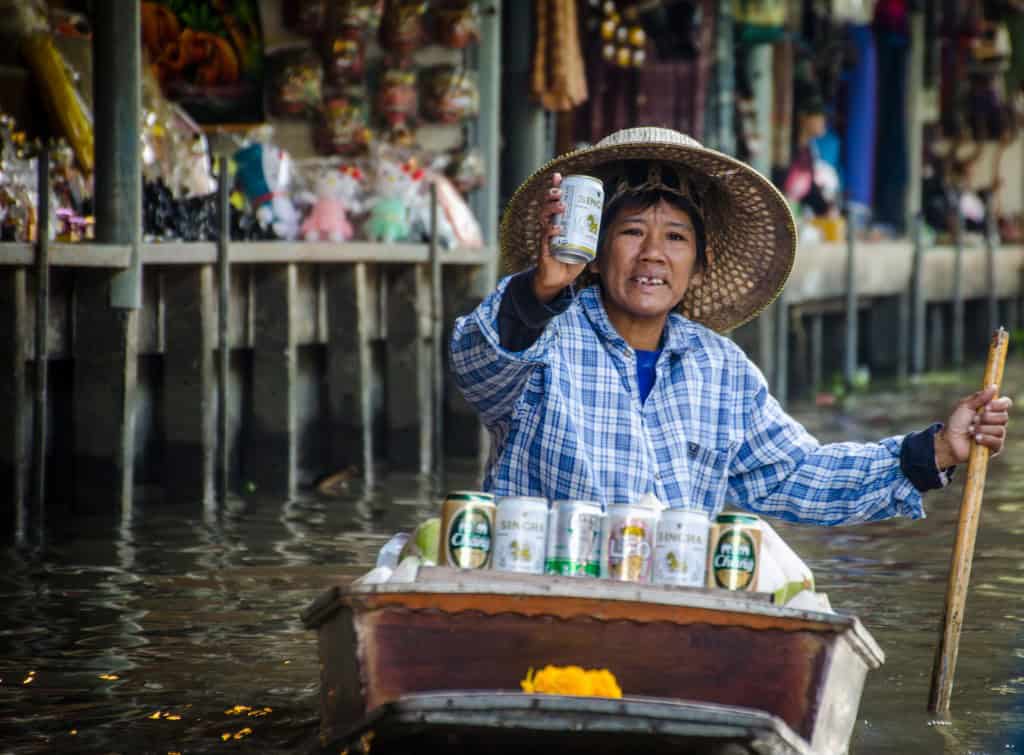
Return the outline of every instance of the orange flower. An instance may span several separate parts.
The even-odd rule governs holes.
[[[549,665],[535,673],[532,668],[528,670],[527,677],[520,682],[523,692],[613,698],[622,698],[622,692],[613,674],[607,669],[586,670],[578,666],[561,667]]]

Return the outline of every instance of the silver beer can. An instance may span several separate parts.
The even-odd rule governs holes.
[[[546,498],[524,497],[502,497],[497,500],[493,568],[497,570],[543,575],[545,566],[548,525],[548,503]]]
[[[616,580],[646,583],[651,581],[655,535],[660,512],[656,509],[644,506],[629,504],[613,504],[608,506],[604,536],[604,558],[602,562],[602,576]]]
[[[553,257],[563,262],[573,264],[588,263],[594,260],[596,256],[604,198],[604,189],[601,181],[593,177],[585,175],[573,174],[564,177],[561,183],[562,201],[566,208],[565,212],[555,218],[555,224],[562,227],[562,234],[550,238],[550,250]]]
[[[655,541],[653,581],[657,584],[700,587],[704,586],[710,526],[710,520],[707,514],[701,511],[681,508],[670,508],[662,512],[658,524]]]
[[[600,502],[576,500],[554,501],[549,514],[548,542],[545,573],[568,576],[600,576],[602,527],[604,516]]]

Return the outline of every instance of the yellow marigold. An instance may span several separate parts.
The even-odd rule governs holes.
[[[586,670],[578,666],[561,667],[549,665],[537,672],[530,668],[525,679],[519,682],[524,693],[539,693],[612,698],[622,698],[622,692],[613,674],[607,669]]]

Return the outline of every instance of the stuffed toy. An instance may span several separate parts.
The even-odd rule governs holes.
[[[237,166],[237,178],[240,186],[256,216],[259,227],[264,231],[271,231],[278,239],[291,240],[297,238],[299,227],[299,215],[288,194],[292,169],[291,159],[288,153],[269,144],[254,142],[238,150],[233,157]]]
[[[350,240],[354,234],[353,228],[349,220],[349,214],[357,214],[361,208],[359,196],[362,188],[363,174],[356,166],[345,166],[336,168],[329,168],[321,175],[317,183],[316,199],[309,214],[301,225],[301,236],[308,241],[325,240],[339,242]]]

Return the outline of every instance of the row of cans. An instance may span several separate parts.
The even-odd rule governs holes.
[[[630,504],[613,504],[604,509],[597,501],[561,500],[550,503],[543,497],[494,497],[487,493],[461,491],[448,494],[442,508],[440,564],[464,568],[485,568],[522,573],[601,577],[624,581],[685,586],[714,586],[732,589],[755,589],[760,537],[756,517],[745,515],[720,516],[713,526],[705,513],[686,509],[661,510]]]

